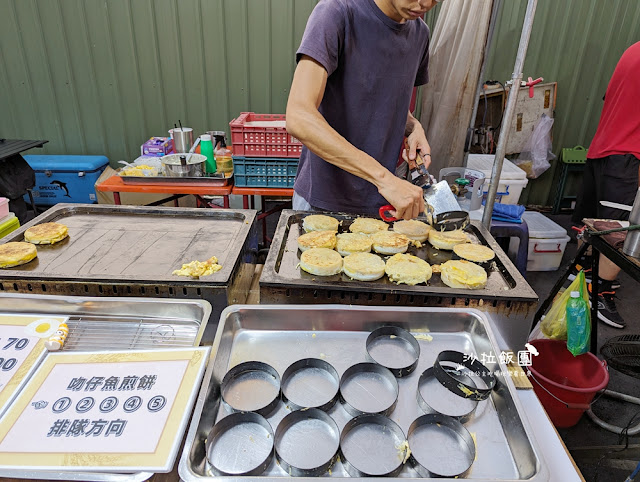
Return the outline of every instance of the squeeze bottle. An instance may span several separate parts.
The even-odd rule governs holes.
[[[206,156],[205,167],[206,173],[215,173],[217,169],[216,162],[214,155],[212,142],[211,139],[211,135],[207,134],[203,134],[201,137],[200,147],[200,151],[202,155]]]

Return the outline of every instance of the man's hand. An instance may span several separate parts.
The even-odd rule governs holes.
[[[395,209],[395,218],[409,220],[415,218],[424,211],[423,189],[395,176],[391,174],[379,188],[379,192]]]
[[[407,136],[407,141],[409,148],[409,152],[403,151],[403,158],[409,163],[410,167],[416,158],[416,152],[420,151],[424,161],[425,167],[428,169],[431,163],[431,149],[422,126],[419,121],[412,116],[410,112],[408,114],[405,132]]]

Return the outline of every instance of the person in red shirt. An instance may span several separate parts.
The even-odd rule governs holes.
[[[640,181],[640,42],[636,42],[625,51],[619,61],[610,80],[604,99],[604,104],[596,133],[589,148],[582,187],[573,217],[574,222],[580,223],[583,218],[592,218],[622,220],[628,219],[630,212],[603,206],[599,202],[603,200],[629,205],[633,205]],[[598,303],[598,318],[605,323],[616,328],[624,328],[626,323],[617,311],[614,299],[614,289],[620,285],[615,281],[621,269],[601,254],[598,274],[600,279]],[[590,266],[589,260],[581,260],[582,266]]]

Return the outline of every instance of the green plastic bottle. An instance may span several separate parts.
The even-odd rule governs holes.
[[[216,162],[214,155],[213,147],[211,137],[211,135],[207,134],[202,134],[200,140],[200,151],[202,155],[206,156],[205,166],[205,170],[207,174],[215,173],[217,169]]]

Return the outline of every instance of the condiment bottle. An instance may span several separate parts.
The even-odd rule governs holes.
[[[207,134],[202,134],[200,140],[200,151],[202,155],[206,156],[205,167],[206,173],[215,173],[217,170],[216,160],[214,156],[213,145],[211,139],[211,135]]]
[[[227,173],[233,172],[233,163],[232,152],[226,145],[226,144],[223,138],[216,147],[215,155],[218,169],[220,172]]]

